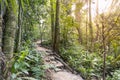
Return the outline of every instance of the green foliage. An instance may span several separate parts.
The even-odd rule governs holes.
[[[34,51],[35,46],[36,45],[32,42],[39,39],[41,34],[40,32],[43,28],[40,27],[46,27],[47,25],[46,26],[47,21],[43,26],[41,26],[40,20],[46,19],[46,17],[47,9],[45,5],[46,5],[47,1],[43,0],[20,0],[19,2],[22,9],[21,14],[21,18],[19,19],[23,20],[21,22],[21,29],[22,27],[21,34],[22,37],[21,42],[22,40],[21,45],[21,49],[20,53],[15,53],[14,56],[15,61],[14,62],[11,70],[12,72],[11,80],[41,80],[44,74],[43,62],[41,58],[41,52],[39,52],[35,50]],[[46,12],[44,15],[43,12]],[[46,28],[44,31],[47,30]],[[15,2],[14,0],[12,1]],[[40,7],[45,7],[43,8]],[[13,4],[12,6],[14,6]],[[44,34],[43,32],[42,34]]]
[[[120,67],[119,64],[120,66],[120,55],[118,55],[117,58],[112,61],[112,65],[114,65],[116,67]]]
[[[93,28],[94,37],[93,44],[94,46],[94,50],[91,50],[93,47],[90,46],[89,33],[88,35],[89,27],[87,31],[87,28],[89,24],[87,20],[87,9],[83,10],[85,2],[85,1],[76,2],[78,1],[76,0],[62,0],[60,4],[60,45],[61,47],[60,54],[64,59],[72,68],[76,70],[87,80],[91,80],[92,77],[102,78],[103,66],[103,56],[102,52],[103,50],[102,37],[102,33],[101,31],[102,25],[101,21],[104,22],[105,28],[104,34],[105,38],[105,42],[106,48],[109,47],[106,50],[107,54],[106,61],[106,74],[111,74],[113,75],[112,79],[111,77],[107,75],[107,79],[110,80],[118,80],[119,78],[120,71],[115,69],[120,67],[118,66],[120,63],[120,42],[119,44],[120,36],[119,37],[120,29],[120,22],[120,18],[118,13],[117,8],[113,11],[109,13],[105,13],[104,19],[100,18],[101,19],[98,19],[102,14],[98,15],[99,17],[96,17],[98,22],[100,31],[98,35],[96,34],[98,30]],[[21,30],[22,41],[21,39],[22,45],[21,52],[15,54],[15,60],[14,64],[12,68],[12,80],[40,80],[41,78],[44,74],[44,70],[41,57],[40,52],[33,50],[34,44],[30,44],[34,41],[40,39],[38,38],[43,38],[44,43],[43,41],[42,45],[48,46],[50,47],[52,41],[49,41],[51,37],[50,34],[51,33],[50,28],[50,1],[48,0],[19,0],[17,3],[17,0],[5,0],[5,3],[10,10],[13,10],[15,14],[18,14],[18,2],[22,3],[21,4],[22,9],[21,14],[21,22],[22,32]],[[53,3],[53,13],[55,13],[56,7],[55,0],[51,0]],[[75,3],[77,9],[72,12],[71,8],[73,3]],[[81,35],[82,41],[83,39],[83,43],[81,46],[78,42],[78,39]],[[92,21],[93,27],[96,27],[96,22]],[[74,13],[76,17],[77,18],[74,18],[70,15]],[[81,33],[77,32],[76,28],[79,28]],[[97,36],[99,36],[99,40],[94,39]],[[2,3],[3,0],[0,0],[0,3]],[[89,47],[89,50],[87,50],[86,47]],[[91,51],[93,51],[94,52],[89,52],[90,49]],[[3,3],[2,6],[4,6]]]
[[[114,70],[116,71],[112,72],[112,77],[108,76],[107,75],[107,79],[105,80],[120,80],[120,70]]]
[[[88,80],[92,79],[93,77],[97,77],[99,79],[101,78],[103,70],[103,60],[101,56],[100,57],[99,53],[95,52],[97,53],[91,53],[87,51],[86,51],[84,47],[79,45],[71,45],[73,46],[68,46],[70,47],[66,49],[62,48],[61,51],[61,55],[66,62],[71,66],[73,66],[71,67],[75,69],[73,70],[77,70],[81,75],[83,77]],[[106,61],[106,70],[108,71],[106,71],[108,74],[109,76],[109,70],[113,70],[113,67],[110,66],[112,66],[112,62],[114,58],[113,56],[107,56]]]
[[[44,41],[40,44],[42,44],[42,46],[47,47],[51,47],[52,43],[51,45],[51,40],[46,40],[48,41]]]
[[[21,51],[21,54],[17,56],[17,57],[12,68],[12,74],[11,78],[13,78],[10,80],[24,80],[22,79],[29,80],[38,80],[42,79],[42,78],[44,74],[44,70],[42,61],[40,52],[38,52],[34,50],[30,50],[26,49],[28,50]]]
[[[29,61],[30,59],[29,63],[31,64],[31,68],[30,68],[33,76],[37,79],[41,79],[42,78],[44,74],[44,70],[43,65],[44,67],[43,62],[41,58],[42,52],[38,52],[34,50],[32,51],[31,51],[27,58]]]
[[[17,17],[18,4],[17,6],[17,0],[12,0],[8,1],[10,0],[5,0],[5,2],[5,3],[8,8],[8,10],[12,11],[10,10],[12,10]],[[5,4],[3,3],[4,1],[1,0],[0,3],[2,1],[2,4]]]
[[[6,7],[7,5],[8,7],[8,3],[7,0],[5,0]],[[3,1],[1,0],[0,0],[1,3]]]

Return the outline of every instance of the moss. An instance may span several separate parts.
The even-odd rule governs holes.
[[[14,45],[15,34],[16,28],[17,18],[15,14],[14,13],[13,9],[10,7],[13,5],[9,4],[9,9],[7,9],[6,14],[7,14],[5,20],[6,18],[5,23],[5,28],[4,32],[3,36],[4,34],[3,39],[3,52],[8,55],[11,55],[6,57],[8,57],[8,58],[12,57],[13,53]]]

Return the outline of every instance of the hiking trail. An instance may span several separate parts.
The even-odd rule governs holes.
[[[44,53],[42,57],[45,65],[49,66],[45,71],[46,79],[49,80],[83,80],[80,75],[74,74],[72,73],[75,73],[71,71],[73,70],[62,60],[58,54],[53,53],[51,49],[49,49],[45,48],[40,45],[41,41],[37,41],[36,43],[36,47],[37,51],[43,52]]]

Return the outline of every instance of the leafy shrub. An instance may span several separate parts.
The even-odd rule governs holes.
[[[91,80],[91,78],[96,77],[98,79],[100,79],[102,77],[103,71],[103,57],[100,57],[102,56],[98,53],[100,52],[95,52],[91,53],[87,51],[86,51],[84,47],[79,45],[71,45],[73,46],[68,46],[70,47],[66,49],[62,48],[61,48],[60,52],[61,50],[61,55],[65,61],[77,71],[79,72],[77,73],[80,73],[82,77],[83,77],[87,80]],[[107,56],[106,61],[106,69],[108,70],[112,70],[111,63],[113,60],[114,59],[113,56]]]
[[[40,52],[39,52],[35,50],[25,50],[20,52],[22,53],[18,56],[17,57],[12,68],[12,73],[13,71],[11,78],[11,80],[39,80],[43,77],[44,73],[44,70],[42,66],[43,65]]]
[[[108,75],[106,80],[120,80],[120,69],[118,70],[117,70],[111,73],[112,75],[112,77],[109,76]]]

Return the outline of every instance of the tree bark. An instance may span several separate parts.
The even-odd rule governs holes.
[[[96,36],[96,41],[99,41],[100,37],[100,30],[99,32],[100,29],[98,21],[99,17],[98,18],[99,14],[99,7],[98,3],[99,5],[99,0],[97,0],[96,9],[96,15],[97,13],[96,17],[97,15],[96,24],[97,29]]]
[[[81,45],[82,43],[82,29],[81,31],[80,27],[76,27],[78,34],[78,40]]]
[[[0,14],[0,52],[2,52],[2,16]]]
[[[105,36],[105,27],[104,23],[105,19],[104,21],[104,16],[102,16],[102,48],[103,46],[102,50],[103,48],[102,54],[103,52],[103,80],[106,80],[106,74],[105,76],[106,72],[106,49]]]
[[[76,5],[75,15],[76,21],[78,25],[77,27],[76,25],[76,29],[78,33],[78,41],[81,45],[83,41],[82,39],[82,35],[81,24],[82,19],[81,18],[80,9],[82,8],[79,7],[81,3],[82,2],[77,2]]]
[[[8,2],[9,6],[9,9],[7,9],[5,23],[5,28],[4,32],[3,36],[4,34],[3,45],[4,43],[3,47],[3,51],[6,55],[8,58],[12,58],[13,54],[14,44],[15,35],[16,27],[17,18],[16,15],[15,15],[13,10],[11,6],[12,6],[12,4]]]
[[[10,74],[11,76],[10,69],[12,65],[12,60],[14,48],[14,44],[15,34],[16,28],[17,18],[15,14],[16,11],[17,13],[17,10],[14,10],[12,6],[11,0],[7,0],[8,4],[7,11],[6,9],[5,22],[5,28],[3,34],[4,38],[3,36],[3,52],[5,55],[7,59],[6,69],[4,73],[5,80],[10,80]],[[17,6],[17,1],[16,4]]]
[[[89,28],[90,40],[90,46],[93,47],[93,30],[92,25],[92,21],[91,8],[91,0],[89,0]]]
[[[59,2],[61,1],[57,0],[56,3],[56,15],[55,28],[55,34],[54,41],[53,50],[58,53],[59,51],[59,44],[60,38],[60,34],[59,21],[59,14],[60,10],[59,12],[60,8],[60,3]]]
[[[2,47],[3,43],[2,45],[3,32],[3,20],[4,22],[3,18],[5,14],[6,10],[6,7],[3,1],[0,3],[1,10],[0,8],[0,80],[5,80],[4,77],[4,73],[6,66],[5,67],[6,59],[6,58],[2,51]]]
[[[52,46],[53,49],[54,38],[55,28],[55,26],[54,20],[55,22],[54,18],[55,19],[54,15],[55,17],[54,13],[53,2],[53,0],[50,0],[51,10],[51,34]]]
[[[16,44],[15,47],[15,51],[17,54],[20,50],[21,40],[21,19],[22,21],[21,16],[22,12],[21,1],[18,2],[19,4],[18,17],[18,28],[16,32],[16,42],[15,40]]]
[[[3,72],[2,74],[3,70],[2,72],[2,64],[3,60],[2,56],[3,58],[2,53],[2,15],[0,13],[0,80],[2,80],[3,74],[2,76]]]

